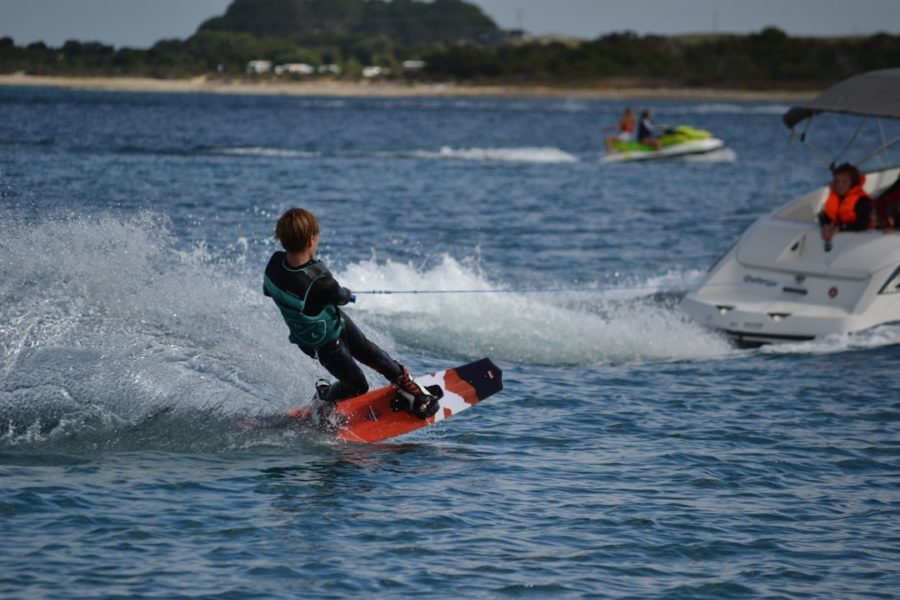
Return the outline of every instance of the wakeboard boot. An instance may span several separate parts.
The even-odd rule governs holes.
[[[329,397],[329,393],[331,389],[334,384],[325,379],[319,379],[315,385],[316,392],[314,400],[328,401]]]
[[[437,413],[440,408],[438,398],[419,386],[411,377],[407,368],[401,365],[402,375],[393,382],[397,389],[397,395],[392,403],[392,407],[395,411],[405,410],[422,419],[426,419]]]
[[[339,390],[340,386],[339,382],[331,383],[325,379],[321,379],[316,382],[315,386],[316,392],[313,398],[310,406],[312,423],[318,428],[323,429],[336,429],[339,425],[336,418],[335,411],[337,401],[334,397]]]

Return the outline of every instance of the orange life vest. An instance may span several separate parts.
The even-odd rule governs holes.
[[[635,121],[632,119],[622,119],[619,124],[620,130],[626,133],[633,133],[635,126]]]
[[[865,181],[865,177],[861,175],[859,183],[848,191],[842,199],[832,188],[826,202],[824,208],[825,213],[833,223],[840,225],[847,225],[855,223],[857,220],[856,205],[860,199],[869,197],[862,187]]]

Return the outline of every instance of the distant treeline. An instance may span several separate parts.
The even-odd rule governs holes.
[[[652,85],[763,88],[822,85],[863,71],[900,66],[900,35],[880,34],[868,37],[828,38],[797,38],[772,27],[751,35],[641,36],[628,32],[608,35],[592,40],[537,40],[498,31],[476,13],[464,12],[458,18],[429,21],[433,28],[430,42],[422,41],[428,31],[410,26],[410,19],[391,19],[377,12],[337,29],[310,28],[288,34],[265,28],[278,26],[266,20],[257,32],[228,30],[228,15],[209,20],[193,36],[184,40],[162,40],[149,49],[115,48],[101,43],[70,41],[55,49],[40,42],[18,47],[10,37],[0,38],[0,73],[22,72],[38,75],[185,77],[189,76],[246,77],[248,61],[265,60],[278,64],[339,65],[341,79],[359,78],[365,65],[384,66],[387,78],[483,83],[585,85],[614,81],[631,85]],[[393,0],[394,9],[420,10],[423,3],[416,0]],[[424,60],[425,69],[403,71],[403,60]],[[383,3],[358,0],[327,0],[373,6]],[[288,0],[236,0],[230,9],[244,2],[292,2]],[[461,0],[438,0],[460,10]],[[393,28],[398,23],[406,23],[400,30]]]
[[[807,38],[791,37],[779,29],[771,27],[751,35],[639,36],[630,32],[607,35],[594,40],[574,43],[532,43],[486,47],[472,45],[437,48],[426,54],[429,74],[435,77],[480,81],[502,80],[559,83],[589,82],[600,79],[620,79],[690,86],[721,86],[758,88],[830,83],[863,71],[900,66],[900,35],[880,34],[862,38]]]

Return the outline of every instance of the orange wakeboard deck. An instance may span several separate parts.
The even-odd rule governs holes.
[[[443,420],[468,408],[502,389],[502,371],[487,357],[468,364],[423,376],[414,379],[420,386],[439,398],[439,409],[436,414],[426,419],[422,419],[404,410],[393,410],[392,403],[398,392],[392,384],[356,397],[341,401],[335,407],[335,416],[329,419],[340,423],[335,432],[337,438],[351,442],[374,443],[397,437]],[[294,409],[290,413],[299,420],[309,419],[310,409]]]

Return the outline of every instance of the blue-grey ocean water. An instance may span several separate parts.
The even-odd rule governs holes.
[[[795,146],[785,154],[784,102],[648,102],[661,122],[708,128],[730,148],[706,160],[600,165],[603,133],[627,103],[611,101],[483,99],[363,99],[79,92],[6,87],[0,97],[0,598],[414,598],[897,598],[900,591],[900,326],[763,350],[739,350],[680,315],[678,301],[757,216],[828,179],[824,166]],[[489,355],[504,371],[505,391],[447,422],[389,444],[352,445],[307,432],[241,430],[232,422],[247,415],[276,414],[306,402],[324,371],[288,343],[286,327],[260,287],[276,217],[289,206],[310,207],[322,221],[320,254],[343,284],[355,290],[499,290],[489,294],[364,295],[348,311],[373,339],[419,374]],[[809,135],[835,156],[855,124],[835,119]],[[875,125],[866,125],[859,139],[882,135]]]

